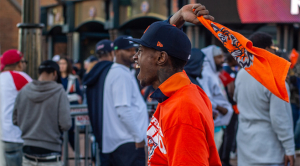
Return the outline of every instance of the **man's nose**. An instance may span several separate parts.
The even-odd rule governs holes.
[[[136,52],[133,57],[133,58],[136,62],[138,59],[138,52]]]

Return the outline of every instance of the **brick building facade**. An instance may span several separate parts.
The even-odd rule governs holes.
[[[18,29],[16,25],[21,22],[21,14],[10,2],[10,0],[4,0],[0,1],[0,55],[4,52],[9,49],[18,49],[18,39],[19,33]],[[42,6],[47,6],[57,4],[57,0],[40,0],[41,7]],[[22,0],[13,0],[21,7],[22,7]]]

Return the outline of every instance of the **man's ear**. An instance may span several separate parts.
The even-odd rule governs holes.
[[[169,58],[168,54],[164,51],[156,51],[160,54],[158,55],[157,64],[161,66],[162,66],[167,63],[167,62]]]

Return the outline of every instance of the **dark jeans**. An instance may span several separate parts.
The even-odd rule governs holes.
[[[72,119],[72,125],[70,129],[68,131],[69,142],[74,152],[75,150],[75,135],[74,137],[75,134],[75,130],[74,132],[75,128],[74,125],[75,127],[75,121],[73,117]]]
[[[116,150],[111,153],[107,154],[109,155],[109,158],[113,166],[145,166],[145,149],[143,148],[136,149],[135,144],[136,143],[125,143],[117,148]]]
[[[100,153],[100,160],[101,166],[113,166],[112,161],[110,159],[110,154],[105,154],[101,152]]]
[[[234,113],[231,118],[230,122],[224,131],[223,139],[223,143],[219,152],[221,160],[224,164],[228,164],[229,166],[230,157],[230,153],[232,150],[236,140],[237,127],[238,123],[238,115]]]
[[[23,145],[24,144],[20,143],[4,142],[5,158],[6,162],[6,166],[21,166],[22,164],[22,159],[23,155],[22,150]]]

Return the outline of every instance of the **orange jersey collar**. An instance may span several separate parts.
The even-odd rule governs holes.
[[[166,100],[170,97],[178,90],[187,85],[191,84],[191,82],[187,75],[186,75],[185,71],[181,72],[176,73],[170,77],[159,86],[158,89],[156,89],[150,97],[157,100],[160,103],[164,102]]]

